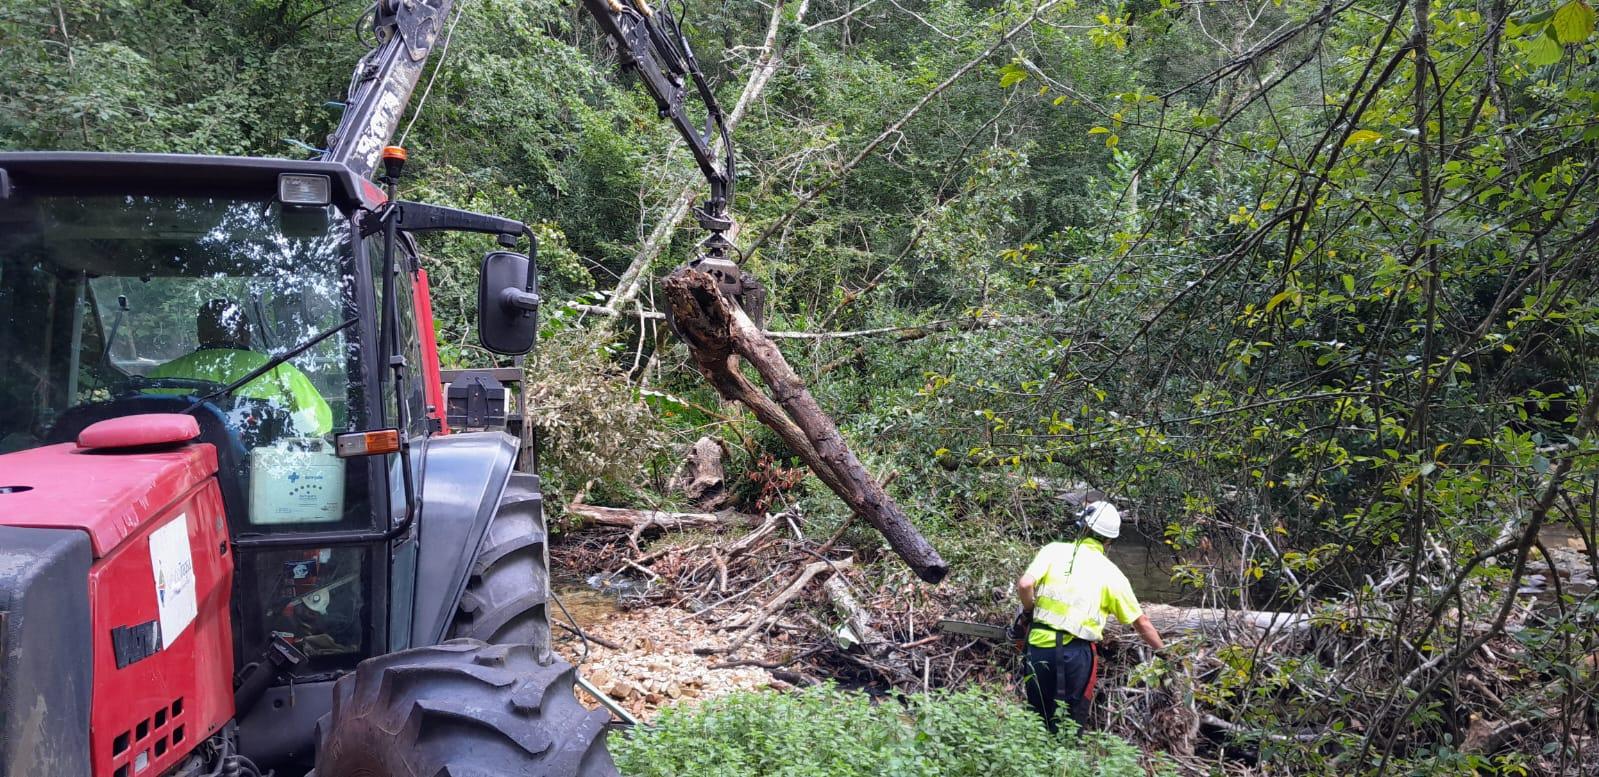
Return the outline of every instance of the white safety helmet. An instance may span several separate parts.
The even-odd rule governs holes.
[[[1081,525],[1086,529],[1102,537],[1109,539],[1115,539],[1120,535],[1121,517],[1119,510],[1111,503],[1102,500],[1090,503],[1085,507],[1080,517]]]

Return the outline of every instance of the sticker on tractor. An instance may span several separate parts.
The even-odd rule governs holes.
[[[149,543],[158,607],[158,614],[163,649],[170,647],[195,618],[197,613],[196,579],[188,535],[188,519],[186,514],[182,514],[151,534]]]

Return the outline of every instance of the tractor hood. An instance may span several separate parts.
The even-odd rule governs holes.
[[[0,455],[0,526],[83,529],[90,536],[94,558],[102,558],[141,526],[217,471],[216,455],[212,445],[199,443],[131,448],[84,448],[70,442]]]

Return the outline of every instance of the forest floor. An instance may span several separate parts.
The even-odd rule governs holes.
[[[747,519],[702,530],[669,533],[642,544],[620,528],[591,528],[562,535],[551,548],[556,592],[564,606],[552,609],[555,647],[595,688],[647,723],[663,710],[744,690],[781,690],[828,681],[878,694],[909,693],[981,683],[1015,690],[1011,648],[936,630],[940,618],[977,619],[952,587],[906,589],[863,567],[830,541],[786,536],[768,520],[755,527]],[[1306,656],[1342,652],[1374,635],[1309,625],[1261,634],[1235,623],[1219,632],[1208,622],[1185,628],[1176,675],[1152,687],[1140,672],[1149,656],[1120,631],[1102,643],[1104,701],[1096,705],[1096,725],[1119,734],[1150,753],[1161,752],[1198,774],[1215,760],[1253,762],[1255,748],[1224,747],[1231,737],[1260,738],[1229,717],[1241,711],[1198,704],[1198,688],[1227,679],[1227,664],[1220,658],[1229,643],[1251,646],[1266,667],[1289,666]],[[1521,686],[1520,649],[1512,638],[1497,637],[1473,664],[1472,722],[1464,732],[1468,749],[1492,753],[1514,745],[1530,731],[1525,719],[1508,719],[1494,703]],[[1581,540],[1551,529],[1536,560],[1544,574],[1529,574],[1510,630],[1546,607],[1554,589],[1584,591],[1594,586]],[[1164,611],[1165,622],[1203,621],[1218,610],[1149,605],[1149,613]],[[1295,737],[1326,735],[1329,721],[1301,720]],[[566,626],[573,622],[587,637],[585,642]],[[868,635],[864,645],[853,639],[856,632]],[[589,707],[599,704],[579,693]]]

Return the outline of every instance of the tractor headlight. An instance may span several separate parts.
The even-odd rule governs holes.
[[[279,177],[278,186],[278,198],[281,203],[288,205],[315,206],[325,206],[331,203],[331,180],[327,175],[282,173]]]

